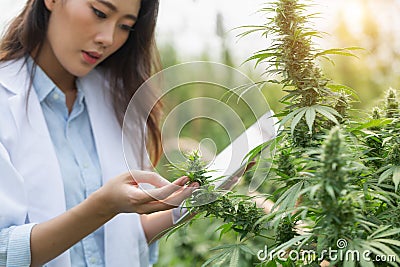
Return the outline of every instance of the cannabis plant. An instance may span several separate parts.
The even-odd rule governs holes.
[[[274,143],[267,143],[276,149],[275,158],[268,160],[272,165],[265,177],[275,188],[271,198],[275,203],[271,214],[265,214],[253,204],[250,197],[228,193],[217,192],[216,200],[201,206],[195,204],[205,193],[216,192],[214,187],[207,182],[207,172],[196,154],[188,158],[187,176],[203,185],[202,191],[197,191],[188,203],[194,213],[220,218],[222,222],[221,233],[234,232],[238,233],[238,240],[235,244],[218,247],[219,253],[204,264],[226,264],[227,257],[231,266],[235,266],[239,253],[253,253],[247,245],[253,237],[264,239],[269,244],[268,251],[264,251],[265,257],[259,257],[258,266],[318,266],[328,262],[333,266],[399,266],[400,241],[400,109],[396,90],[390,89],[381,105],[373,109],[367,118],[352,118],[351,113],[351,104],[355,96],[351,88],[335,83],[325,76],[319,64],[320,60],[331,60],[330,55],[354,56],[355,47],[321,50],[314,44],[315,38],[322,38],[323,34],[312,28],[311,20],[317,15],[308,13],[309,2],[297,0],[276,0],[260,10],[268,15],[265,25],[245,27],[246,31],[241,36],[256,32],[269,39],[272,45],[252,55],[248,60],[265,67],[264,82],[280,84],[285,94],[281,100],[285,108],[276,115],[281,126]],[[260,149],[256,149],[248,158],[254,158]]]
[[[179,176],[186,176],[190,179],[188,183],[197,182],[201,185],[200,189],[196,190],[191,198],[187,202],[185,206],[189,208],[192,213],[204,215],[206,217],[212,216],[222,220],[224,224],[222,227],[221,235],[231,230],[240,234],[240,239],[244,239],[248,234],[259,235],[263,229],[260,220],[264,214],[263,210],[257,207],[255,202],[252,201],[252,197],[238,194],[228,191],[216,189],[212,179],[206,174],[211,171],[206,169],[206,163],[202,161],[198,151],[194,151],[187,155],[187,161],[179,166],[175,166],[175,170],[179,171]]]
[[[320,58],[331,60],[329,55],[338,55],[353,56],[352,52],[355,48],[319,50],[312,40],[322,37],[322,33],[312,29],[310,21],[315,15],[307,13],[308,4],[297,0],[280,0],[272,3],[260,11],[272,14],[265,25],[254,27],[241,35],[260,31],[272,41],[271,46],[254,54],[248,60],[256,60],[256,65],[266,63],[265,76],[274,78],[265,81],[281,84],[286,95],[280,100],[285,106],[284,110],[277,115],[283,128],[277,138],[277,154],[273,161],[273,167],[266,177],[280,185],[273,198],[276,202],[273,213],[264,217],[272,222],[271,226],[275,230],[276,242],[272,249],[288,251],[287,258],[283,259],[276,253],[260,265],[271,266],[278,263],[286,266],[319,266],[324,260],[336,266],[373,266],[372,258],[384,255],[387,259],[392,256],[391,260],[384,263],[397,266],[399,262],[400,243],[399,238],[399,192],[398,187],[400,180],[399,157],[399,106],[395,90],[389,90],[381,112],[379,108],[374,109],[369,119],[358,121],[349,116],[353,94],[351,89],[347,86],[336,84],[325,76],[318,64]],[[289,251],[303,251],[312,249],[316,253],[311,257],[290,257]],[[356,259],[349,257],[350,252],[359,255],[365,252],[372,253],[370,258],[360,257]],[[325,253],[329,249],[341,254],[332,256]],[[300,222],[304,227],[297,235],[296,227]]]

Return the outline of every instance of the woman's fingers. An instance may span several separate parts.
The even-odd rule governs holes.
[[[145,190],[144,189],[144,193],[145,193],[153,199],[150,200],[161,200],[165,199],[172,194],[177,191],[183,188],[183,185],[187,183],[190,179],[186,177],[181,177],[183,178],[179,178],[176,182],[172,183],[169,184],[160,188]],[[145,198],[148,199],[148,198],[149,197]]]
[[[137,212],[140,214],[147,214],[160,211],[171,209],[174,207],[170,205],[169,204],[157,201],[154,201],[154,202],[146,204],[141,211]]]
[[[199,186],[199,184],[195,182],[184,188],[180,191],[175,192],[175,193],[170,195],[169,197],[162,201],[174,207],[178,206],[186,199],[192,195],[193,191],[197,189]]]
[[[118,212],[127,212],[150,213],[159,210],[163,210],[170,209],[178,205],[192,194],[193,191],[198,187],[197,183],[187,186],[189,179],[188,177],[182,177],[171,183],[166,180],[156,173],[144,171],[131,171],[133,172],[123,174],[107,183],[104,187],[109,196],[110,201]],[[159,187],[146,190],[142,188],[146,188],[145,184],[150,184],[157,187]]]
[[[158,211],[167,210],[176,207],[192,194],[195,189],[198,188],[198,183],[194,183],[184,188],[179,192],[176,192],[169,197],[169,198],[162,200],[158,200],[147,203],[143,206],[143,208],[140,213],[150,213]]]
[[[175,184],[179,186],[182,186],[186,184],[189,180],[189,178],[187,176],[183,176],[179,178],[172,183]]]
[[[152,185],[156,187],[162,187],[167,185],[171,183],[169,181],[158,174],[154,172],[145,171],[131,170],[130,173],[133,179],[136,183],[147,183]]]
[[[158,174],[154,172],[133,170],[129,173],[125,174],[132,177],[130,178],[136,183],[134,184],[145,183],[150,184],[158,188],[169,185],[172,183]],[[183,176],[173,182],[173,184],[180,185],[178,186],[183,186],[188,181],[185,176]]]

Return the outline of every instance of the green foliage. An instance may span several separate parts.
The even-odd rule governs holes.
[[[207,174],[206,163],[202,161],[200,156],[199,151],[195,151],[192,153],[187,155],[187,160],[182,166],[178,167],[178,169],[181,173],[182,176],[187,176],[189,179],[189,183],[197,182],[200,186],[208,184],[210,176],[205,175]]]
[[[260,11],[269,14],[265,26],[244,27],[245,31],[241,36],[257,33],[272,40],[272,45],[252,55],[247,61],[255,61],[255,65],[265,64],[265,82],[280,84],[285,95],[279,100],[285,107],[276,115],[280,121],[281,129],[275,141],[267,143],[276,149],[275,157],[269,162],[272,166],[265,176],[275,189],[272,195],[275,204],[270,214],[265,214],[252,203],[251,197],[215,191],[212,186],[207,186],[195,193],[190,202],[193,211],[202,213],[207,217],[221,218],[223,223],[218,229],[220,236],[235,233],[237,237],[236,241],[216,248],[217,253],[206,261],[204,265],[239,266],[239,254],[244,252],[253,238],[275,241],[267,247],[274,252],[263,262],[258,262],[258,266],[319,266],[324,260],[330,262],[332,266],[400,266],[400,188],[400,110],[396,90],[390,89],[381,105],[371,111],[368,118],[351,117],[351,103],[357,100],[353,90],[347,86],[334,83],[325,76],[317,61],[321,57],[331,61],[330,55],[356,56],[352,52],[358,49],[353,47],[322,50],[315,47],[313,39],[322,38],[323,34],[311,28],[310,20],[316,15],[307,13],[309,1],[291,0],[275,0]],[[348,255],[357,251],[361,256],[357,261],[344,257],[333,257],[325,253],[327,249],[335,250],[340,255]],[[300,253],[312,249],[316,254],[310,258],[292,259],[288,256],[293,251]],[[195,205],[199,198],[211,195],[216,200],[201,206]],[[203,176],[207,173],[199,168],[200,173],[187,172],[196,180],[207,181]],[[362,256],[366,251],[371,259],[384,256],[391,261],[379,262],[369,260]],[[189,165],[200,166],[195,155],[190,160],[186,170],[196,169]],[[279,250],[286,251],[285,259],[280,258]],[[249,154],[254,155],[261,147]]]
[[[189,177],[190,182],[198,182],[203,186],[195,191],[192,196],[187,202],[187,206],[191,208],[191,212],[196,213],[203,213],[205,217],[212,216],[221,219],[224,223],[221,227],[221,236],[228,231],[232,230],[240,234],[240,240],[244,238],[250,233],[257,236],[261,234],[263,227],[259,222],[264,213],[262,209],[257,207],[255,202],[251,201],[251,197],[236,194],[215,189],[215,187],[207,174],[206,164],[202,162],[198,151],[195,151],[187,156],[187,160],[180,168],[185,176]]]
[[[277,229],[277,232],[275,240],[277,243],[281,244],[291,240],[292,239],[296,236],[298,235],[294,229],[295,229],[295,222],[291,221],[291,218],[289,217],[284,217],[279,223],[279,225]]]
[[[243,36],[253,32],[261,32],[273,42],[271,46],[254,54],[247,60],[255,60],[255,65],[266,64],[265,75],[274,77],[274,82],[280,83],[286,95],[280,100],[285,106],[284,110],[276,115],[284,128],[280,132],[276,155],[271,170],[267,175],[268,179],[276,181],[277,189],[274,193],[275,204],[273,212],[266,217],[275,231],[275,243],[273,247],[301,251],[308,247],[317,252],[317,257],[307,261],[308,266],[318,266],[324,258],[336,266],[374,266],[373,262],[363,259],[354,263],[342,258],[332,259],[323,254],[324,249],[342,249],[342,253],[356,249],[361,252],[367,250],[374,255],[396,255],[396,261],[385,262],[394,266],[400,263],[399,224],[392,216],[398,218],[400,199],[398,187],[400,180],[399,104],[395,90],[389,89],[382,108],[375,108],[367,121],[351,118],[349,112],[354,96],[353,90],[346,86],[332,83],[317,65],[316,59],[321,57],[330,60],[329,55],[355,56],[351,53],[358,48],[320,50],[314,47],[313,38],[321,38],[323,34],[310,28],[309,19],[314,16],[307,14],[307,5],[298,0],[280,0],[272,3],[261,11],[273,14],[265,25],[246,31]],[[265,266],[302,266],[307,264],[303,261],[283,261],[276,256],[272,261],[267,262]],[[305,225],[301,235],[296,234],[296,222],[301,222]],[[346,241],[347,247],[339,247],[338,240]],[[381,238],[373,238],[378,234]],[[300,244],[295,242],[301,240]]]

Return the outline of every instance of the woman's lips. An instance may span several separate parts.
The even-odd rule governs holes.
[[[100,53],[88,51],[82,51],[82,54],[83,58],[87,63],[92,65],[97,63],[101,57],[102,55]]]

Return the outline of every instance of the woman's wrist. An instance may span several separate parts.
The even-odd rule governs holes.
[[[108,198],[106,193],[100,187],[100,189],[91,194],[85,201],[89,202],[89,204],[95,215],[104,220],[109,220],[116,216],[118,214],[117,209]]]

